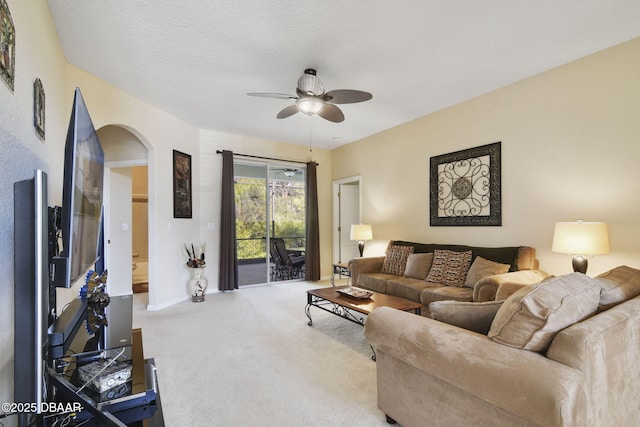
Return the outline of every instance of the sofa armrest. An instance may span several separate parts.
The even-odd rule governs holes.
[[[380,256],[376,257],[367,257],[355,258],[351,259],[348,263],[352,279],[352,285],[357,286],[358,282],[358,278],[359,274],[365,273],[369,273],[380,272],[382,268],[384,262],[385,256]]]
[[[496,275],[489,276],[479,280],[474,286],[473,293],[473,302],[480,302],[505,299],[510,295],[499,291],[503,284],[508,283],[510,288],[513,289],[511,293],[521,287],[540,282],[550,275],[542,270],[522,270],[520,271],[512,272]]]
[[[377,363],[403,363],[412,366],[425,374],[445,382],[467,393],[480,398],[508,412],[540,425],[584,425],[585,401],[584,378],[580,371],[548,359],[544,355],[495,343],[486,336],[431,319],[385,307],[374,310],[368,317],[365,324],[365,336],[378,355]]]

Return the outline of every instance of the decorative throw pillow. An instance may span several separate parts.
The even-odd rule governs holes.
[[[408,256],[404,273],[404,277],[414,278],[424,280],[430,270],[433,258],[433,253],[413,253]]]
[[[465,302],[449,300],[443,301],[436,301],[429,304],[429,310],[432,319],[446,323],[475,332],[487,335],[493,320],[503,301],[471,302]]]
[[[446,286],[451,286],[460,287],[464,286],[465,280],[472,258],[472,251],[457,252],[446,250],[435,250],[431,268],[425,280],[429,282],[439,283]]]
[[[597,310],[600,297],[600,288],[595,280],[581,273],[574,273],[563,276],[555,277],[537,284],[524,287],[507,298],[495,316],[488,335],[492,340],[512,347],[538,352],[546,350],[557,332],[588,317]]]
[[[601,288],[599,309],[604,310],[622,302],[640,295],[640,270],[635,269],[627,266],[619,266],[594,278]]]
[[[394,245],[389,249],[383,262],[381,272],[402,276],[405,270],[407,259],[409,254],[413,253],[414,248],[410,246],[402,246]]]
[[[488,260],[481,257],[477,256],[473,262],[467,274],[464,286],[473,288],[476,282],[483,278],[494,275],[501,274],[508,272],[511,266],[507,264],[503,264]]]

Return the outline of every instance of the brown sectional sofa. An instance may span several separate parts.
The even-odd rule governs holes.
[[[446,250],[456,252],[472,251],[471,264],[478,257],[501,264],[509,265],[508,272],[484,277],[469,286],[446,286],[441,283],[427,282],[428,276],[422,277],[408,277],[406,273],[400,274],[387,273],[382,271],[386,256],[359,258],[355,258],[349,261],[352,283],[356,286],[378,292],[401,297],[424,304],[422,314],[426,316],[430,315],[428,307],[431,302],[443,300],[470,301],[480,302],[494,300],[499,286],[504,282],[523,285],[536,283],[549,276],[546,272],[538,270],[539,263],[535,256],[535,249],[527,246],[511,247],[477,247],[462,245],[438,244],[430,244],[402,241],[391,241],[388,246],[387,253],[394,246],[409,246],[413,248],[413,254],[426,253],[432,253],[436,250]]]

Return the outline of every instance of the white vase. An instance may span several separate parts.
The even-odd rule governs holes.
[[[187,283],[189,289],[191,293],[191,297],[193,302],[201,302],[205,300],[206,291],[208,286],[208,279],[204,275],[204,271],[205,267],[196,267],[198,268],[187,267],[190,273],[190,278]]]

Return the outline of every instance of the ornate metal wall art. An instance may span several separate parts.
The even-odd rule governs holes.
[[[38,77],[34,82],[34,126],[37,134],[44,140],[45,138],[45,94],[42,82]]]
[[[15,63],[15,29],[9,9],[6,0],[0,0],[0,75],[12,92],[14,89]]]
[[[491,144],[437,156],[430,158],[430,226],[501,226],[501,141]]]

